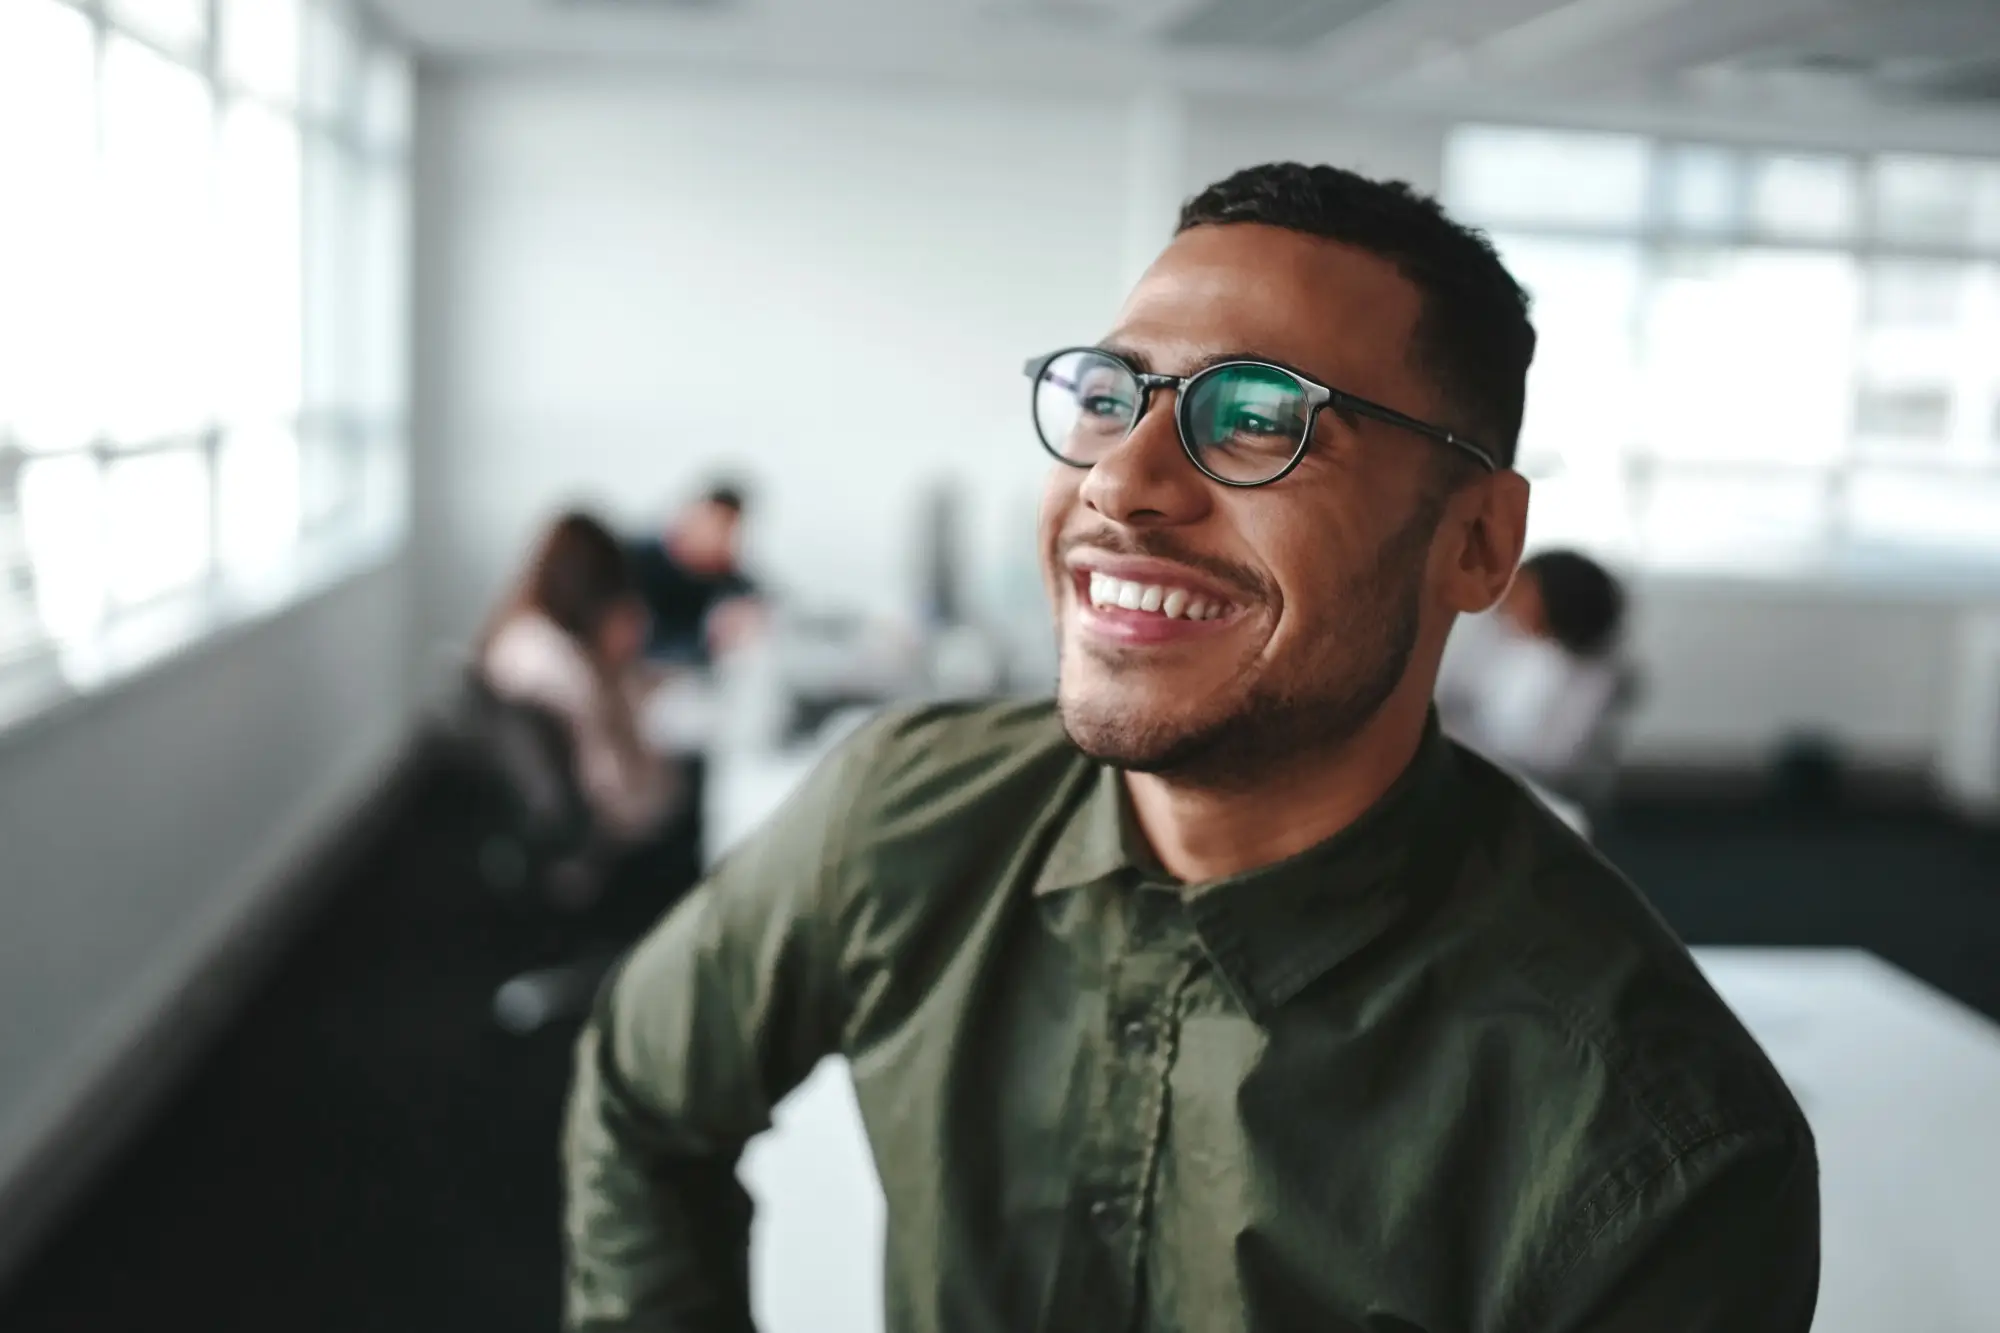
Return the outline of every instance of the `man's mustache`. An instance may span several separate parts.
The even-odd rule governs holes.
[[[1204,574],[1227,587],[1245,594],[1247,601],[1271,601],[1269,585],[1254,572],[1219,558],[1188,548],[1171,536],[1142,530],[1138,532],[1107,527],[1068,535],[1059,542],[1056,552],[1058,562],[1066,561],[1070,553],[1080,546],[1113,555],[1150,558],[1181,564]]]

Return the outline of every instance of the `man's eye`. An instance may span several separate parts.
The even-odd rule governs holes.
[[[1086,395],[1082,400],[1082,408],[1086,414],[1103,417],[1122,417],[1129,414],[1129,405],[1122,400],[1108,395]]]
[[[1231,434],[1262,437],[1289,434],[1288,428],[1280,422],[1256,413],[1248,411],[1235,413],[1231,423]]]

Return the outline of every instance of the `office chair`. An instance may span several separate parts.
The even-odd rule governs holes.
[[[550,951],[569,955],[563,962],[518,973],[501,984],[492,997],[493,1016],[502,1028],[524,1036],[556,1022],[583,1017],[616,951],[583,947],[580,935],[604,890],[611,850],[595,835],[588,807],[576,782],[568,725],[546,709],[500,697],[472,670],[466,674],[451,731],[463,770],[473,780],[475,867],[482,884],[507,908],[526,917]]]

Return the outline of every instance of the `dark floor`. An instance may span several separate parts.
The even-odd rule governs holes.
[[[407,1330],[411,1333],[545,1333],[557,1326],[556,1136],[570,1034],[511,1039],[491,1026],[486,1005],[495,983],[532,959],[533,942],[477,889],[436,793],[385,836],[240,1022],[0,1306],[0,1328],[12,1333],[188,1328],[223,1333]],[[1657,805],[1622,811],[1600,840],[1693,943],[1862,945],[2000,1018],[2000,840],[1930,816]]]

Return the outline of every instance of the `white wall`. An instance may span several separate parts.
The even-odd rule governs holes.
[[[403,666],[408,567],[401,560],[361,575],[265,622],[244,626],[0,742],[0,1197],[117,1064],[131,1056],[130,1046],[185,991],[287,870],[305,842],[360,801],[404,744],[407,728]],[[0,1226],[0,1264],[6,1252],[17,1217]]]
[[[1950,730],[1963,722],[1949,706],[1962,664],[1956,651],[1965,619],[1995,595],[1969,590],[1652,579],[1638,590],[1635,640],[1646,673],[1644,705],[1634,720],[1634,756],[1655,765],[1756,763],[1789,735],[1805,733],[1834,738],[1859,759],[1883,767],[1935,769]]]
[[[1208,100],[1196,106],[1189,115],[1183,192],[1190,193],[1242,166],[1277,160],[1332,163],[1378,177],[1404,180],[1422,192],[1436,194],[1441,187],[1446,122],[1409,115],[1386,115],[1353,108],[1285,106],[1236,101]]]
[[[913,595],[913,504],[929,479],[954,473],[978,490],[974,524],[1029,524],[1044,459],[1025,429],[1027,356],[1099,334],[1120,297],[1127,116],[1117,103],[848,90],[665,77],[492,74],[425,79],[419,105],[417,420],[430,447],[419,464],[416,527],[424,554],[424,604],[433,632],[460,635],[478,620],[549,505],[584,498],[629,521],[649,521],[718,463],[749,475],[757,485],[756,533],[783,534],[757,551],[763,570],[802,601],[906,609]]]
[[[762,486],[763,565],[803,600],[894,610],[911,605],[912,509],[921,482],[951,472],[978,487],[969,536],[984,586],[1020,608],[1037,598],[1029,532],[1042,461],[1028,436],[1019,361],[1033,351],[1096,335],[1149,250],[1167,238],[1178,199],[1238,166],[1276,158],[1335,161],[1437,190],[1447,123],[1436,119],[1236,101],[1052,99],[659,76],[507,71],[427,78],[419,103],[418,416],[431,450],[419,460],[418,517],[426,630],[448,644],[476,624],[547,506],[580,497],[636,521],[719,462],[741,462]],[[1792,729],[1823,730],[1880,763],[1927,763],[1943,731],[1944,664],[1960,600],[1745,584],[1647,584],[1639,631],[1650,674],[1634,747],[1640,762],[1754,763]],[[900,403],[880,401],[885,369]]]

